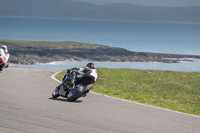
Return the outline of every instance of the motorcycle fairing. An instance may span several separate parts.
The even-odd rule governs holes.
[[[4,64],[3,63],[3,61],[0,57],[0,65]]]

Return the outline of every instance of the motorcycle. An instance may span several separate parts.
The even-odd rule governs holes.
[[[78,98],[86,96],[86,92],[87,94],[91,88],[92,88],[94,84],[90,84],[84,85],[83,83],[79,82],[80,83],[75,83],[72,87],[71,82],[74,73],[70,75],[68,75],[68,80],[63,81],[59,86],[60,87],[55,87],[57,88],[53,91],[52,96],[52,98],[56,98],[60,96],[66,98],[67,98],[68,101],[73,102],[77,100]],[[72,89],[73,88],[75,89]]]
[[[3,68],[7,68],[9,64],[9,54],[8,57],[6,56],[4,51],[1,47],[0,49],[0,71],[4,70],[3,69]]]

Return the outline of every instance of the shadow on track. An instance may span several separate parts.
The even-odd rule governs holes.
[[[84,101],[82,100],[77,100],[73,102],[68,101],[67,99],[59,98],[54,98],[50,97],[49,99],[57,101],[60,101],[74,103],[82,103]]]

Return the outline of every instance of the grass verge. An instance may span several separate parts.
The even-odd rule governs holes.
[[[196,115],[200,115],[200,72],[182,72],[160,71],[143,70],[121,69],[106,69],[100,68],[102,69],[98,69],[98,79],[91,91],[127,100],[146,104],[168,109],[182,112]],[[57,80],[61,80],[66,71],[66,70],[56,75]]]

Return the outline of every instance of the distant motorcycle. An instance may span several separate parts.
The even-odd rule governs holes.
[[[6,56],[4,51],[1,47],[0,49],[0,71],[4,70],[3,69],[3,68],[7,68],[9,64],[9,56],[10,55]]]
[[[86,93],[92,88],[94,84],[89,84],[85,85],[80,82],[81,83],[75,83],[73,86],[71,83],[71,79],[72,81],[75,74],[75,72],[71,73],[73,74],[68,75],[68,80],[63,81],[60,85],[60,86],[55,89],[52,94],[52,97],[55,98],[59,97],[60,96],[66,98],[67,98],[67,100],[71,102],[75,101],[79,98],[83,96],[86,96]],[[75,89],[72,89],[73,88]]]

